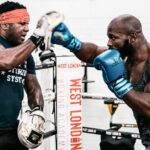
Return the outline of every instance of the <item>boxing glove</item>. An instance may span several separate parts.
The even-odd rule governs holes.
[[[133,87],[130,82],[123,77],[124,73],[125,70],[123,61],[121,57],[120,58],[120,53],[116,50],[110,49],[99,55],[94,59],[94,67],[99,70],[102,70],[102,73],[104,81],[108,86],[109,89],[120,99],[122,99],[125,94],[133,88]]]
[[[53,30],[51,38],[51,43],[61,45],[67,48],[72,52],[76,52],[80,50],[81,46],[81,42],[75,37],[73,36],[67,27],[64,23],[61,23]]]

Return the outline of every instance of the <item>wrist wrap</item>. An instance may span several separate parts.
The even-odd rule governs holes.
[[[38,46],[43,42],[44,38],[45,37],[37,36],[32,35],[29,39],[38,47]]]

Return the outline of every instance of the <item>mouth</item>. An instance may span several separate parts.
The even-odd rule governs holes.
[[[109,49],[115,49],[116,50],[114,47],[109,47]]]
[[[24,41],[26,36],[27,35],[22,35],[21,37],[21,41]]]

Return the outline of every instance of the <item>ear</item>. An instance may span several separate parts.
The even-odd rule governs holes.
[[[128,37],[129,43],[132,44],[134,43],[137,37],[137,33],[136,32],[132,32]]]

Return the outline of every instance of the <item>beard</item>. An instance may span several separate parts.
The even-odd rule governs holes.
[[[123,46],[121,47],[123,48],[119,48],[119,50],[120,54],[123,59],[127,56],[127,57],[132,55],[134,51],[134,50],[133,46],[129,43],[128,39],[126,39]]]

